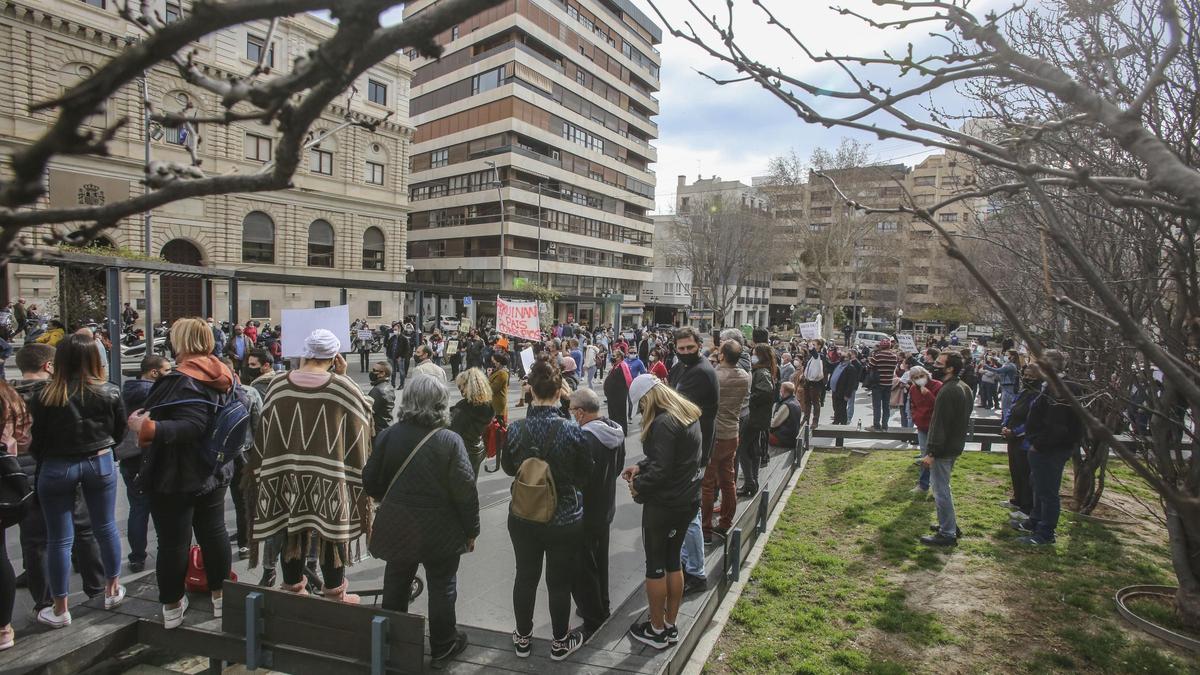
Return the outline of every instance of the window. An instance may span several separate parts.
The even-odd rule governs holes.
[[[332,152],[314,147],[310,151],[310,169],[312,172],[326,175],[332,175],[333,171],[333,154]]]
[[[270,300],[258,300],[252,299],[250,302],[250,314],[251,318],[270,318]]]
[[[365,175],[367,183],[377,185],[384,185],[384,165],[376,162],[366,161],[366,170]]]
[[[922,187],[931,186],[935,186],[936,176],[919,176],[914,178],[914,186]]]
[[[163,108],[172,112],[187,113],[191,107],[191,102],[187,95],[181,92],[175,92],[164,97]],[[163,127],[164,134],[163,139],[168,144],[187,146],[189,141],[188,137],[189,131],[183,126],[177,127]]]
[[[181,3],[177,0],[167,0],[165,7],[165,12],[164,17],[165,23],[170,24],[182,19]]]
[[[368,79],[368,101],[387,106],[387,85],[378,81]]]
[[[437,168],[445,166],[448,164],[448,149],[442,149],[431,152],[431,168]]]
[[[382,231],[376,227],[370,227],[364,232],[363,241],[363,269],[372,270],[385,270],[385,239]]]
[[[329,308],[331,305],[331,301],[327,300],[315,300],[313,304],[313,308]]]
[[[83,0],[84,4],[90,5],[102,9],[106,9],[106,0]]]
[[[266,52],[266,57],[263,63],[267,66],[274,67],[274,51],[273,44],[268,48],[265,38],[252,34],[247,34],[246,49],[246,58],[251,61],[257,63],[263,60],[264,49]]]
[[[308,245],[308,266],[313,267],[319,267],[332,268],[334,260],[334,234],[332,226],[325,220],[319,219],[312,222],[309,228]]]
[[[952,212],[944,212],[938,214],[939,222],[947,223],[951,223],[958,222],[959,218],[958,219],[959,214]]]
[[[266,137],[253,134],[247,134],[246,139],[245,155],[247,159],[265,162],[271,160],[273,139]]]
[[[880,231],[895,231],[899,228],[897,222],[893,221],[882,221],[877,224],[877,229]]]
[[[451,41],[457,40],[460,35],[460,29],[459,25],[454,25],[451,30]]]
[[[367,304],[367,317],[382,317],[382,301],[376,300],[370,300]]]
[[[243,222],[243,232],[242,241],[243,253],[242,258],[243,262],[274,263],[274,224],[269,215],[260,211],[248,213]]]
[[[946,176],[941,179],[941,187],[955,187],[959,186],[960,182],[960,177],[956,176]]]
[[[586,72],[581,69],[577,69],[575,77],[576,81],[580,84],[586,86]]]
[[[504,67],[502,66],[475,76],[472,80],[472,94],[478,94],[499,87],[504,78]]]
[[[562,122],[562,136],[567,139],[593,150],[603,153],[604,147],[604,140],[580,128],[567,122]]]

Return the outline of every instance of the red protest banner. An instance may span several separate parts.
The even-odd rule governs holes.
[[[498,297],[496,303],[497,331],[502,334],[536,341],[541,339],[539,309],[536,301],[506,301]]]

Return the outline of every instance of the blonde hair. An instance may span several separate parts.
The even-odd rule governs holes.
[[[661,381],[649,389],[643,397],[642,424],[642,439],[645,440],[656,416],[663,413],[674,416],[685,428],[700,419],[701,412],[699,408],[674,390]]]
[[[178,355],[198,355],[211,354],[216,346],[212,330],[205,321],[197,317],[177,319],[171,327],[169,337],[172,346]]]
[[[481,368],[468,368],[457,376],[455,382],[460,392],[467,401],[472,404],[490,404],[492,397],[490,385]]]

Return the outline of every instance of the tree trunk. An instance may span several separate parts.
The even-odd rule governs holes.
[[[1099,503],[1105,484],[1105,473],[1109,454],[1106,446],[1099,442],[1090,440],[1084,445],[1082,453],[1076,453],[1072,456],[1073,472],[1073,497],[1077,514],[1089,515]]]
[[[1200,630],[1200,506],[1192,504],[1185,506],[1182,512],[1168,505],[1166,510],[1167,522],[1172,563],[1179,584],[1175,599],[1178,613],[1184,624],[1190,628]]]

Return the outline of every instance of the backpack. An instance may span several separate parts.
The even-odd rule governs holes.
[[[824,370],[822,362],[819,357],[810,357],[805,367],[805,379],[811,382],[816,382],[824,379]]]
[[[31,505],[33,494],[33,485],[28,474],[23,470],[16,455],[8,454],[7,448],[0,442],[0,448],[3,452],[0,456],[0,527],[7,528],[22,521]]]
[[[153,406],[151,410],[172,406],[191,403],[206,405],[214,407],[214,413],[201,439],[201,463],[213,475],[220,473],[223,468],[241,456],[250,430],[250,410],[242,385],[236,383],[228,392],[221,394],[216,402],[203,399],[189,399],[174,401]]]
[[[557,502],[557,491],[550,465],[542,456],[542,452],[537,446],[530,448],[530,455],[522,462],[517,471],[511,487],[511,513],[518,518],[538,524],[546,524],[551,521],[555,513]],[[552,436],[557,438],[557,429]],[[555,447],[552,442],[549,447]]]

